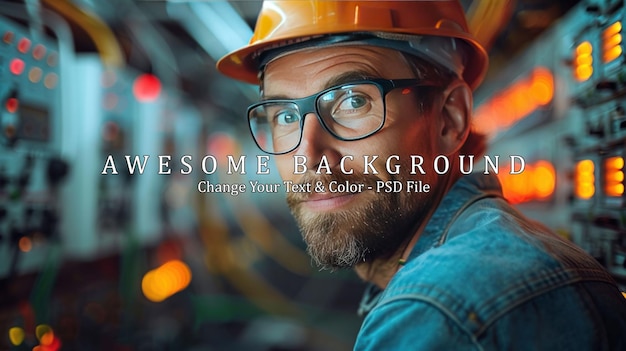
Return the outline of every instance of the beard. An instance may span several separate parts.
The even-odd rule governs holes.
[[[367,190],[356,197],[347,209],[324,212],[312,212],[305,209],[302,203],[309,197],[309,193],[287,193],[287,202],[299,227],[307,247],[307,252],[321,269],[349,268],[361,263],[389,257],[398,251],[402,245],[410,239],[430,208],[431,197],[403,191],[397,192],[377,192],[373,190]],[[304,184],[309,183],[313,185],[321,181],[327,190],[330,182],[334,180],[338,182],[363,183],[366,189],[370,186],[376,190],[376,181],[382,180],[374,175],[345,175],[337,171],[334,175],[314,175],[308,172],[299,183]],[[403,178],[391,174],[391,180],[399,180],[405,183]]]

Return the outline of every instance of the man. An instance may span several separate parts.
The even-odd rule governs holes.
[[[361,278],[372,283],[360,308],[366,315],[354,349],[388,350],[409,349],[473,350],[490,349],[525,350],[626,350],[626,302],[610,276],[593,259],[573,245],[523,217],[503,200],[497,178],[480,174],[461,177],[459,155],[481,155],[485,140],[471,131],[472,89],[479,84],[488,65],[485,51],[468,33],[462,8],[457,1],[433,1],[285,1],[265,2],[249,45],[219,60],[218,69],[230,77],[261,85],[261,101],[248,109],[249,125],[258,147],[275,156],[281,177],[296,184],[312,184],[311,191],[287,193],[287,200],[315,262],[330,269],[353,267]],[[386,191],[379,184],[403,184],[403,191]],[[359,191],[342,191],[338,184],[356,184]],[[303,161],[307,171],[301,174],[294,166]],[[429,185],[407,191],[407,184]],[[449,162],[447,172],[437,172]]]

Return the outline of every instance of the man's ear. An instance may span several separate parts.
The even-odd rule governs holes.
[[[444,99],[439,127],[438,144],[440,154],[451,155],[458,151],[464,143],[469,134],[470,128],[470,122],[472,107],[472,94],[471,90],[467,84],[460,80],[456,80],[447,87],[443,94]]]

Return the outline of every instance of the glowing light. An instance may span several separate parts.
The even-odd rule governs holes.
[[[25,65],[24,61],[18,58],[14,58],[10,63],[9,67],[12,74],[16,75],[20,75],[24,70],[25,69]]]
[[[184,262],[177,260],[171,260],[157,268],[146,273],[142,280],[142,290],[146,298],[154,302],[160,302],[187,287],[191,281],[192,276],[189,268]]]
[[[36,335],[39,341],[40,341],[40,345],[35,346],[32,351],[56,351],[60,350],[61,346],[61,342],[54,332],[49,326],[45,325],[41,325],[36,327]]]
[[[622,183],[624,179],[624,174],[623,170],[624,164],[624,158],[619,156],[614,156],[616,157],[611,157],[604,160],[604,168],[605,172],[604,176],[605,184],[604,188],[606,196],[617,197],[624,195],[624,184]]]
[[[8,31],[4,33],[3,38],[3,42],[7,44],[11,44],[13,40],[14,36],[14,33],[9,31]]]
[[[23,329],[19,327],[13,327],[9,329],[9,338],[12,345],[17,346],[21,345],[24,340],[25,336],[25,333]]]
[[[590,78],[593,73],[593,68],[589,65],[584,65],[586,66],[581,66],[576,68],[576,76],[579,81],[584,81]]]
[[[19,106],[19,101],[17,98],[13,97],[6,99],[5,107],[6,109],[9,113],[15,113],[17,110]]]
[[[47,346],[51,345],[54,339],[54,334],[52,331],[48,331],[50,332],[47,332],[41,336],[40,342],[42,346]]]
[[[30,238],[26,237],[21,237],[18,242],[18,246],[21,251],[23,252],[27,252],[31,251],[32,247],[32,241]]]
[[[623,51],[621,47],[622,46],[616,46],[605,52],[603,56],[603,60],[607,63],[612,61],[619,57],[622,53]]]
[[[614,173],[608,174],[606,176],[607,181],[616,182],[623,182],[624,178],[624,173],[622,172],[612,172]]]
[[[554,79],[551,71],[543,67],[536,67],[529,75],[515,82],[476,109],[475,113],[474,124],[476,129],[486,134],[493,133],[501,129],[507,128],[534,111],[540,107],[547,105],[553,100],[554,94]]]
[[[549,199],[554,193],[556,186],[556,173],[554,167],[550,162],[544,160],[540,160],[530,164],[526,164],[524,171],[519,174],[510,174],[508,166],[501,169],[498,175],[502,185],[503,193],[504,197],[512,203],[517,204],[530,201],[544,201]]]
[[[594,165],[593,161],[589,160],[583,160],[578,162],[576,167],[579,172],[589,172],[593,174],[594,169]]]
[[[622,40],[622,38],[621,34],[617,34],[605,40],[604,44],[604,48],[607,49],[609,49],[617,45],[621,44]]]
[[[623,50],[621,46],[622,42],[622,37],[621,33],[622,27],[621,22],[617,21],[603,31],[602,37],[603,43],[603,52],[602,59],[603,57],[603,62],[608,63],[613,61],[619,57],[622,54]]]
[[[553,77],[550,71],[541,67],[539,67],[533,71],[530,89],[534,102],[540,105],[545,105],[552,101],[554,93],[554,84]]]
[[[576,196],[581,199],[590,199],[595,193],[595,176],[594,174],[595,168],[594,164],[592,160],[581,160],[576,164],[575,171],[575,180],[574,191]]]
[[[41,325],[37,325],[35,329],[35,335],[37,338],[37,339],[41,341],[42,336],[47,333],[52,331],[52,329],[49,325],[43,324],[39,324]]]
[[[576,49],[576,54],[580,55],[583,54],[591,54],[593,49],[593,48],[590,42],[586,41],[582,43],[578,45],[578,46]]]
[[[605,191],[607,195],[607,196],[616,197],[623,195],[624,191],[624,185],[622,184],[610,184],[605,186]]]
[[[141,102],[150,102],[155,100],[159,97],[161,90],[161,83],[159,79],[155,76],[151,74],[143,74],[136,78],[133,84],[133,93],[136,99]]]
[[[30,40],[26,38],[21,38],[17,45],[17,47],[18,51],[22,53],[27,53],[31,46],[31,42]]]
[[[37,67],[33,67],[29,72],[28,77],[29,79],[32,83],[36,83],[40,81],[42,77],[43,72],[41,68]]]
[[[612,157],[606,160],[605,161],[605,166],[610,169],[617,169],[621,170],[624,166],[624,160],[623,158],[618,156],[619,157]]]
[[[603,38],[608,38],[616,34],[620,33],[622,29],[622,25],[620,21],[617,21],[610,26],[606,28],[603,32]]]
[[[575,63],[577,66],[581,66],[590,65],[593,63],[593,59],[591,55],[592,54],[579,54],[575,59]]]
[[[45,76],[44,81],[44,86],[49,89],[53,89],[57,84],[58,80],[58,75],[54,73],[49,73]]]
[[[36,60],[40,60],[45,56],[46,50],[45,46],[39,44],[34,47],[32,55]]]
[[[539,199],[543,199],[548,197],[553,194],[554,190],[555,190],[556,176],[554,168],[550,162],[544,161],[540,161],[535,164],[534,169],[532,176],[532,181],[534,189],[535,196]]]
[[[578,45],[575,50],[574,59],[574,65],[573,70],[575,79],[581,82],[588,80],[592,76],[593,72],[593,55],[592,57],[593,48],[590,42],[586,41]]]

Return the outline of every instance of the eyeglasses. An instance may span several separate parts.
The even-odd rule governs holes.
[[[247,111],[250,130],[258,147],[265,152],[272,154],[284,154],[292,151],[298,147],[301,142],[305,116],[310,113],[315,113],[322,126],[327,131],[337,139],[343,141],[350,141],[364,139],[379,131],[385,123],[386,113],[386,95],[394,89],[421,86],[438,86],[432,82],[415,79],[369,79],[340,85],[326,89],[316,94],[304,98],[289,100],[285,99],[261,101],[250,106]]]

